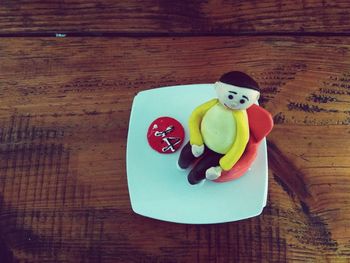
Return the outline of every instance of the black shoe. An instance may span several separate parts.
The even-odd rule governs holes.
[[[205,177],[205,176],[192,171],[191,171],[188,176],[188,182],[192,185],[198,184],[199,183],[206,178]]]

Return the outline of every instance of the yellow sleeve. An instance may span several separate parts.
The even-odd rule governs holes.
[[[203,145],[203,140],[201,134],[200,127],[202,119],[206,112],[218,102],[218,100],[217,99],[213,99],[195,108],[191,115],[189,119],[189,126],[190,144],[193,145],[193,144],[198,145]]]
[[[236,137],[234,142],[231,148],[220,160],[220,166],[223,170],[227,171],[231,169],[241,157],[245,149],[249,139],[249,127],[248,118],[247,114],[245,110],[242,110],[238,111],[233,111],[233,116],[235,117],[236,121],[236,129],[237,127]]]

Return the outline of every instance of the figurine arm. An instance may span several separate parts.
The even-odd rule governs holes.
[[[239,160],[243,153],[249,140],[249,128],[248,119],[246,111],[234,111],[233,113],[236,120],[236,123],[237,131],[235,140],[231,148],[220,160],[220,166],[223,170],[227,171],[231,169],[236,163]]]
[[[192,145],[196,145],[200,146],[203,145],[203,140],[201,135],[200,126],[203,117],[208,110],[216,104],[218,100],[217,99],[213,99],[197,107],[192,113],[189,120],[189,124],[190,144]]]

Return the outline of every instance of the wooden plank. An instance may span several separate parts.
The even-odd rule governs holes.
[[[124,1],[102,0],[92,1],[81,0],[69,1],[55,1],[2,1],[0,8],[0,34],[28,34],[32,33],[45,34],[65,33],[72,34],[112,33],[117,34],[204,34],[221,35],[219,34],[262,33],[280,32],[285,33],[295,32],[304,33],[349,33],[350,22],[349,15],[350,1],[295,1],[291,0],[283,1],[270,0],[266,1],[226,1],[222,0],[198,1],[142,1],[138,0]]]
[[[349,107],[350,99],[350,38],[286,37],[206,37],[166,38],[140,38],[3,38],[0,44],[0,235],[0,256],[22,262],[81,262],[336,262],[348,262],[350,258],[350,230],[349,225],[350,171],[349,167],[350,149]],[[261,216],[239,222],[215,225],[184,225],[161,222],[136,215],[132,212],[129,201],[125,170],[125,151],[129,117],[133,96],[141,90],[168,85],[214,82],[222,73],[230,70],[242,70],[254,76],[263,88],[262,105],[273,114],[276,125],[269,138],[269,194],[268,205]]]

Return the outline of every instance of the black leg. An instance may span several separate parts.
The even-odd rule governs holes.
[[[202,159],[199,161],[191,171],[188,176],[188,180],[191,185],[196,184],[205,179],[205,173],[207,169],[214,166],[218,166],[219,164],[220,158],[224,155],[215,152],[208,149],[206,149],[206,152]]]
[[[183,169],[185,169],[189,167],[193,162],[196,158],[197,157],[193,156],[191,146],[189,141],[183,148],[180,154],[180,156],[178,162],[179,166]]]

